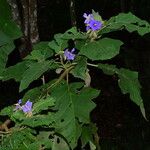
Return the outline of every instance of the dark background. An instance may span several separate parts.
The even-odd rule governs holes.
[[[101,89],[101,95],[95,101],[97,105],[96,109],[92,112],[91,116],[93,121],[97,124],[102,150],[150,150],[150,126],[149,121],[147,121],[143,118],[139,109],[135,104],[131,102],[128,95],[122,95],[120,90],[117,84],[117,79],[114,75],[113,77],[104,75],[101,71],[91,68],[90,74],[92,77],[92,87],[99,89]],[[147,118],[150,120],[150,71],[149,72],[150,64],[150,34],[144,35],[143,37],[139,36],[136,32],[131,34],[125,31],[118,31],[120,32],[115,32],[108,35],[109,37],[113,37],[121,39],[124,43],[121,49],[121,53],[115,58],[107,62],[110,63],[117,64],[118,67],[123,67],[131,69],[139,72],[139,79],[142,86],[142,94],[146,111]],[[116,15],[121,12],[132,12],[137,16],[150,22],[150,0],[98,0],[75,0],[75,15],[77,23],[77,27],[82,31],[85,30],[82,16],[84,12],[90,13],[92,9],[99,12],[99,13],[105,21],[111,17],[111,16]],[[38,0],[38,25],[40,40],[48,41],[52,39],[54,34],[59,32],[63,33],[72,26],[72,21],[70,15],[70,11],[69,0]],[[1,103],[1,108],[7,105],[14,104],[24,93],[19,94],[18,91],[19,84],[11,80],[1,84],[0,89],[0,94],[1,100],[6,100]],[[9,56],[8,66],[20,61],[21,59],[19,52],[16,47],[15,52]]]

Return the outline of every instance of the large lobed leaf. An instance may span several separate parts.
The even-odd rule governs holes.
[[[72,28],[66,31],[62,36],[63,39],[66,39],[71,40],[69,39],[76,40],[87,39],[87,35],[85,33],[79,32],[78,31],[76,27],[72,27]]]
[[[19,129],[14,129],[17,131],[13,131],[10,135],[8,135],[6,139],[4,136],[4,139],[0,147],[1,150],[28,150],[30,144],[31,144],[37,139],[32,135],[32,131],[29,129],[22,129],[22,130],[18,128]],[[38,148],[34,147],[35,149],[36,150],[40,148],[40,147],[38,144]]]
[[[103,64],[99,64],[98,67],[99,68],[103,70],[103,72],[109,75],[117,74],[119,78],[118,83],[121,90],[123,94],[125,94],[129,93],[130,97],[130,98],[133,102],[139,106],[140,106],[141,111],[144,117],[146,118],[145,115],[145,111],[143,103],[143,100],[141,96],[141,92],[140,90],[141,86],[138,79],[138,74],[137,72],[122,68],[120,69],[116,68],[116,66],[114,65]]]
[[[7,38],[10,38],[8,39],[13,40],[18,38],[22,35],[21,31],[17,26],[12,19],[12,17],[10,7],[8,4],[9,3],[5,0],[0,0],[0,11],[1,9],[0,18],[0,33],[4,33],[3,34],[3,35],[2,37],[2,34],[0,34],[0,40],[3,37],[6,37],[7,35]],[[9,40],[8,44],[10,42]]]
[[[53,50],[54,50],[55,53],[59,53],[59,52],[64,50],[64,49],[68,47],[68,40],[62,38],[63,36],[63,34],[55,34],[54,39],[55,40],[51,40],[53,41],[49,42],[48,46]]]
[[[110,59],[114,57],[118,54],[119,54],[120,47],[123,43],[119,40],[112,39],[108,38],[105,38],[101,39],[97,41],[91,42],[86,44],[81,48],[80,55],[84,55],[90,59],[93,60],[105,60]]]
[[[57,132],[63,136],[68,142],[71,147],[73,148],[76,146],[77,142],[78,139],[81,133],[81,126],[79,123],[79,122],[84,124],[85,123],[89,123],[90,121],[90,116],[89,118],[90,113],[96,105],[90,100],[98,96],[99,92],[99,91],[96,90],[91,88],[86,88],[82,89],[79,93],[78,89],[84,84],[76,83],[72,83],[69,87],[65,84],[60,85],[52,89],[51,95],[56,99],[56,110],[58,110],[58,112],[54,115],[54,119],[56,123],[55,130],[56,128],[56,132]]]
[[[33,110],[33,114],[36,114],[44,110],[46,110],[50,107],[54,106],[55,104],[55,99],[49,96],[48,97],[44,99],[40,99],[39,101],[34,104],[33,108],[32,112]]]
[[[11,12],[11,11],[9,6],[6,0],[0,0],[0,7],[1,13],[0,14],[0,18],[9,19],[7,20],[11,19],[11,14],[10,16]]]
[[[49,131],[50,132],[42,131],[40,132],[39,133],[39,134],[37,138],[39,138],[36,140],[40,141],[41,144],[44,145],[44,149],[59,150],[69,150],[69,147],[65,140],[63,138],[56,135],[53,135],[53,133]],[[50,135],[54,138],[49,138],[50,136]]]
[[[59,34],[55,34],[54,36],[54,40],[53,40],[48,44],[50,48],[54,50],[55,53],[59,53],[63,51],[70,46],[68,42],[68,41],[72,39],[74,42],[74,40],[78,41],[82,40],[82,41],[87,39],[87,35],[84,33],[78,32],[77,28],[75,27],[70,28],[72,29],[67,30],[64,34],[60,34],[59,32]]]
[[[3,31],[0,31],[0,46],[2,46],[10,42],[11,41],[10,37],[6,35]]]
[[[13,43],[12,42],[7,44],[6,44],[2,46],[0,46],[0,74],[4,71],[6,63],[7,63],[8,55],[12,52],[15,47]]]
[[[6,0],[0,0],[0,11],[1,9],[0,18],[0,76],[3,71],[5,67],[8,57],[9,54],[13,51],[15,47],[13,43],[13,40],[18,38],[22,35],[21,31],[13,21],[12,22],[11,16],[11,12],[8,4]]]
[[[77,65],[75,67],[71,72],[73,75],[75,77],[85,80],[86,76],[87,64],[87,58],[82,56],[79,56],[76,60]]]
[[[106,27],[105,27],[99,32],[102,33],[108,33],[114,31],[120,30],[125,28],[126,30],[130,32],[137,31],[139,35],[143,35],[150,32],[150,25],[147,21],[143,20],[142,20],[134,15],[130,12],[128,13],[121,13],[118,15],[110,18],[106,23]]]
[[[30,52],[30,56],[29,54],[25,59],[36,60],[40,62],[45,60],[50,57],[53,56],[53,50],[49,48],[51,47],[48,46],[48,42],[40,42],[38,43],[33,45],[33,49],[31,53]]]
[[[28,65],[27,67],[26,61],[22,61],[22,62],[15,64],[17,65],[11,66],[9,67],[4,70],[2,74],[3,78],[2,80],[5,81],[5,80],[14,79],[16,81],[21,81],[23,73],[25,72],[26,69],[27,71]]]
[[[53,117],[52,119],[53,116],[49,114],[50,115],[39,115],[33,116],[29,118],[28,116],[28,118],[24,118],[22,122],[21,121],[21,125],[25,125],[30,127],[34,127],[32,128],[37,127],[48,126],[53,123]]]
[[[20,92],[28,87],[31,82],[38,79],[43,73],[50,69],[55,69],[56,67],[56,66],[53,61],[41,61],[43,62],[32,63],[29,67],[23,74],[22,77],[23,75],[19,89]]]
[[[9,116],[10,117],[13,113],[14,111],[12,106],[9,106],[4,108],[0,111],[0,115],[3,116]]]
[[[17,26],[12,20],[9,20],[2,18],[0,20],[0,31],[1,31],[5,34],[12,40],[19,38],[22,34],[21,31]]]
[[[95,125],[91,123],[91,124],[83,126],[82,128],[82,132],[81,137],[82,147],[85,147],[85,145],[91,142],[94,143],[93,137],[96,135],[97,129]]]

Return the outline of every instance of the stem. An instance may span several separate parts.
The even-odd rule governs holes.
[[[66,77],[67,85],[69,82],[69,74],[67,72]]]
[[[87,65],[95,67],[97,67],[99,66],[94,64],[88,63],[87,64]]]
[[[44,84],[45,86],[45,76],[43,75],[41,79],[42,79],[43,86]]]
[[[58,80],[49,87],[48,86],[47,91],[51,88],[55,86],[62,81],[65,77],[74,67],[75,66],[71,66],[65,70],[59,77]]]
[[[62,55],[58,55],[60,56],[60,61],[63,66],[64,66],[63,58]]]
[[[0,134],[10,134],[12,132],[10,131],[0,131]]]
[[[6,133],[7,132],[9,131],[8,126],[11,122],[11,121],[12,120],[8,119],[1,125],[0,126],[1,133],[4,129]]]
[[[95,142],[96,144],[97,150],[101,150],[99,143],[99,137],[97,133],[97,131],[94,135]]]

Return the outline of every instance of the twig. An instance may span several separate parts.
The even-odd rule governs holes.
[[[43,75],[41,79],[42,79],[43,86],[44,84],[45,86],[45,76]]]
[[[95,67],[97,67],[99,66],[94,64],[88,63],[87,64],[87,65]]]
[[[74,67],[75,66],[71,66],[65,70],[60,76],[57,81],[47,88],[47,91],[51,88],[55,86],[62,81],[65,77]]]
[[[101,150],[99,143],[99,137],[97,133],[97,131],[94,135],[95,142],[96,144],[97,150]]]
[[[9,131],[8,126],[11,122],[10,118],[9,120],[8,118],[1,126],[0,124],[0,129],[1,131],[5,131],[8,132]]]

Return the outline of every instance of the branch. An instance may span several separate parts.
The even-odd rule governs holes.
[[[8,132],[9,131],[8,126],[11,122],[11,121],[12,120],[8,119],[1,125],[0,126],[0,131],[4,131]]]

